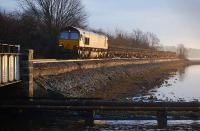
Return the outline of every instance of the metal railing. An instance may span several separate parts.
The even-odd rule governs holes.
[[[0,42],[0,87],[4,86],[20,81],[20,65],[19,61],[20,51],[20,46],[18,45],[2,44]]]

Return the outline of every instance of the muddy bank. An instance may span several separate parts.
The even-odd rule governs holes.
[[[106,88],[100,88],[102,89],[96,91],[94,95],[91,96],[93,97],[98,97],[106,99],[120,99],[131,98],[134,96],[142,96],[142,95],[147,93],[149,90],[154,88],[159,87],[164,83],[167,84],[167,80],[171,77],[176,74],[177,70],[178,71],[181,73],[187,65],[188,64],[184,61],[178,61],[180,62],[176,62],[157,64],[152,66],[148,66],[145,68],[138,68],[137,71],[133,71],[130,69],[128,73],[130,75],[127,77],[122,77],[120,81],[115,81],[107,86]],[[151,99],[155,99],[153,98],[148,98]]]
[[[81,68],[72,72],[68,72],[59,74],[43,75],[38,75],[34,78],[34,82],[35,96],[49,96],[80,97],[92,97],[99,98],[112,99],[124,97],[142,92],[147,90],[163,82],[165,78],[169,75],[171,71],[175,71],[179,68],[184,65],[184,61],[174,61],[172,62],[161,62],[155,63],[133,64],[129,64],[125,65],[123,64],[119,66],[103,66],[100,68],[91,68],[85,69]]]

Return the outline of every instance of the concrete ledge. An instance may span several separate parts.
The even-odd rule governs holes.
[[[142,59],[144,60],[128,59],[109,59],[105,60],[98,60],[72,61],[53,61],[46,62],[45,60],[43,64],[42,61],[42,60],[38,63],[33,61],[34,65],[34,72],[33,70],[34,77],[41,76],[56,75],[70,72],[78,70],[82,70],[100,68],[106,68],[120,66],[133,65],[144,64],[157,63],[173,61],[179,61],[179,59],[166,59],[152,60]]]

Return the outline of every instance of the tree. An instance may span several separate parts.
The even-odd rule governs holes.
[[[133,30],[133,37],[137,43],[141,42],[144,36],[144,34],[141,30],[137,29],[138,30]]]
[[[177,48],[177,51],[179,58],[184,59],[188,58],[187,57],[187,51],[183,44],[179,44]]]
[[[159,39],[157,36],[156,34],[155,36],[155,34],[151,32],[147,32],[146,34],[148,38],[148,42],[150,47],[154,48],[159,47],[160,40]]]
[[[153,33],[149,32],[144,32],[138,29],[133,29],[132,33],[128,33],[123,31],[124,30],[116,29],[115,32],[115,34],[111,33],[103,33],[106,34],[109,38],[109,46],[115,47],[126,48],[130,48],[128,49],[135,48],[140,48],[151,49],[155,49],[159,48],[160,42],[159,38]]]
[[[87,15],[81,2],[81,0],[19,0],[21,1],[20,3],[22,6],[25,12],[27,12],[36,18],[37,18],[51,31],[55,28],[60,29],[67,26],[74,26],[85,27],[86,25]]]
[[[4,11],[0,11],[0,43],[13,43],[18,44],[20,43],[19,39],[20,37],[21,36],[17,35],[21,33],[21,28],[20,28],[18,19],[15,19],[14,15],[13,14],[7,13]]]

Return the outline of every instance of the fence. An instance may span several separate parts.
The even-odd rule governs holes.
[[[96,119],[96,113],[100,111],[107,112],[107,113],[103,115],[112,116],[113,116],[113,111],[117,111],[116,117],[118,114],[118,112],[122,112],[126,113],[131,111],[138,112],[157,112],[157,123],[159,128],[163,128],[167,127],[167,118],[168,112],[196,112],[196,113],[200,111],[200,103],[198,102],[181,102],[183,103],[177,102],[146,102],[148,103],[142,102],[136,102],[114,101],[106,101],[98,99],[69,99],[71,98],[65,99],[43,99],[39,98],[39,99],[22,100],[18,99],[12,100],[1,100],[0,103],[0,111],[19,111],[23,112],[23,110],[32,112],[33,114],[33,111],[38,112],[45,111],[43,112],[52,111],[64,111],[62,112],[69,111],[75,111],[84,113],[83,117],[82,119],[80,115],[80,120],[85,120],[86,125],[91,126],[95,125],[94,124],[94,120]],[[198,121],[199,119],[199,114],[198,116]],[[103,119],[101,120],[105,120],[107,119]],[[184,119],[184,117],[181,118]]]
[[[20,46],[18,45],[1,44],[0,44],[0,87],[2,87],[10,84],[15,83],[20,81],[20,62],[19,58],[20,52]]]

